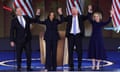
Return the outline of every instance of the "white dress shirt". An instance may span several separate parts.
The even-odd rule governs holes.
[[[78,16],[73,16],[72,19],[72,25],[70,33],[72,34],[76,34],[80,33],[79,23],[78,18]],[[75,26],[76,27],[73,26],[74,24]],[[77,22],[74,22],[75,21]],[[76,24],[75,25],[75,23],[76,23]],[[75,28],[76,29],[74,29],[74,28]],[[75,33],[74,31],[75,30]]]
[[[23,26],[24,29],[26,25],[26,22],[23,16],[17,16],[18,19],[20,24]]]

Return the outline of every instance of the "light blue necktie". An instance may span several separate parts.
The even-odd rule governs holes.
[[[76,35],[76,17],[72,18],[74,19],[73,22],[74,20],[73,25],[73,34]]]
[[[23,24],[22,16],[20,16],[20,23],[24,28],[24,22]]]

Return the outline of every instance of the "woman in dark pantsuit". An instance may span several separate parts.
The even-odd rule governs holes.
[[[56,60],[57,50],[57,44],[59,39],[60,39],[58,31],[58,24],[61,24],[62,20],[62,14],[58,13],[60,14],[59,17],[60,15],[60,19],[56,19],[55,16],[54,12],[52,11],[50,12],[49,13],[48,18],[43,21],[39,20],[39,16],[37,19],[38,19],[37,23],[41,24],[46,25],[46,29],[45,33],[44,38],[46,45],[46,57],[45,68],[49,71],[55,71],[56,69],[57,64]],[[61,8],[58,9],[58,10],[59,11]]]

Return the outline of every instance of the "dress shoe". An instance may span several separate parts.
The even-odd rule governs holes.
[[[21,68],[19,67],[17,67],[17,71],[21,71]]]
[[[78,71],[82,71],[82,69],[80,68],[78,68]]]
[[[74,71],[74,69],[75,68],[71,67],[70,66],[69,71]]]
[[[29,68],[27,68],[27,71],[33,71],[33,69]]]
[[[51,67],[51,71],[56,71],[56,67],[52,68],[54,67]]]

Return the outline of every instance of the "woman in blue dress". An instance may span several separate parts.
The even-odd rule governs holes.
[[[94,12],[92,15],[93,10],[92,12],[92,6],[91,5],[87,6],[89,7],[88,13],[89,11],[88,16],[88,18],[90,22],[92,25],[92,33],[89,44],[88,54],[88,58],[92,59],[92,65],[93,63],[92,69],[95,70],[95,69],[98,70],[100,69],[100,64],[101,60],[105,60],[106,58],[106,54],[104,46],[103,36],[102,33],[102,29],[103,27],[111,22],[111,17],[109,17],[109,18],[106,22],[102,22],[102,13],[98,12]],[[112,11],[111,12],[112,14]]]

